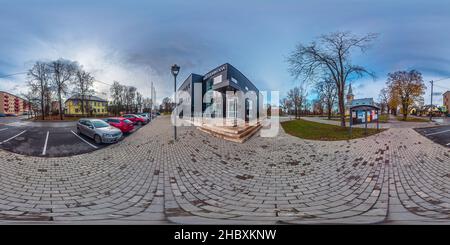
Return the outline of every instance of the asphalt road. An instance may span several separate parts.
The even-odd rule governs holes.
[[[446,126],[441,126],[425,128],[419,128],[415,129],[417,132],[435,142],[444,146],[449,147],[450,147],[450,125],[444,125]]]
[[[42,125],[35,127],[24,125],[26,126],[15,126],[18,124],[9,122],[9,124],[0,124],[0,148],[9,151],[24,155],[47,157],[57,157],[77,155],[94,151],[102,148],[108,146],[108,144],[96,144],[93,139],[85,136],[76,134],[76,126],[74,125],[66,127],[56,127],[52,125],[46,127]],[[135,129],[132,133],[139,130],[139,126],[135,126]],[[124,134],[125,138],[130,134]]]

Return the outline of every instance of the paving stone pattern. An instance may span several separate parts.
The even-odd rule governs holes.
[[[327,142],[304,140],[288,135],[281,130],[279,136],[274,138],[263,138],[256,135],[243,144],[225,141],[211,136],[191,127],[178,128],[179,138],[175,143],[172,138],[172,128],[167,117],[161,117],[123,141],[95,152],[71,157],[53,158],[28,157],[0,150],[0,223],[105,223],[109,224],[126,223],[165,224],[175,223],[190,224],[276,224],[347,223],[450,223],[450,150],[434,143],[409,128],[392,128],[377,135],[359,140]]]

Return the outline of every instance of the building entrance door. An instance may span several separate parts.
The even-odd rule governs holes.
[[[245,122],[248,123],[250,119],[250,110],[252,110],[252,103],[254,102],[249,99],[246,99],[245,102]]]
[[[227,103],[226,108],[227,112],[226,113],[227,123],[232,125],[235,126],[236,126],[237,122],[237,99],[235,98],[231,98],[233,99],[227,99]]]

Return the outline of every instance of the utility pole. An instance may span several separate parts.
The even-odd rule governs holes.
[[[432,80],[430,81],[431,85],[431,94],[430,109],[430,121],[432,121],[433,103],[433,89],[434,81]]]

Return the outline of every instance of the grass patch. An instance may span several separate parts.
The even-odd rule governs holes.
[[[424,118],[408,117],[407,116],[406,122],[430,122],[430,121],[427,117],[426,119]],[[396,117],[398,121],[405,121],[403,117],[404,116],[398,116]]]
[[[389,122],[389,115],[385,114],[383,114],[379,116],[379,122],[381,123],[385,123]]]
[[[283,122],[281,124],[284,130],[289,134],[300,138],[314,140],[332,141],[353,139],[360,138],[376,134],[383,131],[385,129],[380,129],[380,130],[368,128],[367,131],[367,135],[364,134],[364,128],[352,128],[352,138],[349,137],[349,128],[333,125],[325,124],[303,120],[299,119],[300,120],[294,120]]]

